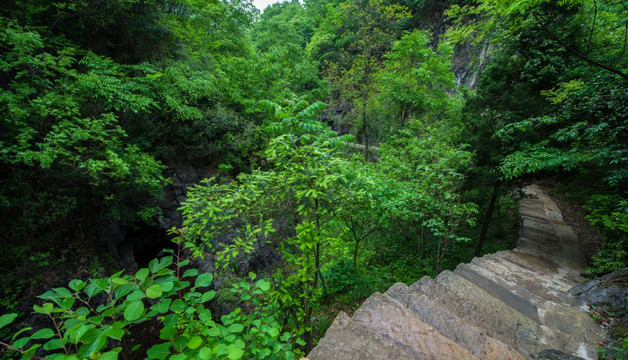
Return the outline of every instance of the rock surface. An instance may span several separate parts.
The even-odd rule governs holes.
[[[588,303],[596,306],[599,308],[610,311],[616,311],[624,309],[628,306],[628,268],[624,268],[615,272],[603,276],[587,283],[578,285],[570,290],[571,294],[577,296]]]
[[[443,271],[435,280],[426,277],[411,286],[399,283],[392,286],[385,294],[375,293],[349,318],[344,312],[338,316],[323,338],[307,357],[311,360],[347,359],[598,359],[594,345],[603,337],[602,329],[587,313],[587,303],[574,295],[581,294],[596,296],[592,290],[601,286],[593,284],[580,285],[587,280],[580,275],[585,270],[586,262],[578,246],[577,236],[564,222],[560,211],[552,199],[535,185],[522,189],[527,196],[520,201],[521,230],[517,247],[511,251],[504,251],[474,259],[470,264],[463,264],[453,271]]]

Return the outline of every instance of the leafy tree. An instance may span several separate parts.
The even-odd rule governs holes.
[[[259,62],[258,67],[262,83],[267,94],[278,101],[290,97],[293,93],[308,97],[308,100],[323,100],[325,95],[318,70],[318,64],[310,59],[305,51],[305,47],[313,31],[313,25],[305,11],[298,1],[275,4],[267,8],[258,22],[254,25],[249,34],[256,48]]]
[[[218,258],[222,266],[228,266],[239,254],[251,252],[255,248],[264,253],[264,248],[269,244],[280,250],[282,260],[281,264],[272,264],[265,258],[265,265],[274,285],[271,298],[282,306],[286,322],[309,340],[310,321],[320,293],[321,269],[323,265],[322,248],[336,241],[337,236],[331,220],[336,217],[341,206],[348,170],[343,159],[335,155],[344,138],[338,138],[313,117],[323,108],[321,103],[310,105],[302,101],[297,101],[285,107],[270,103],[266,103],[275,113],[275,118],[279,121],[269,130],[283,133],[271,140],[265,155],[271,166],[270,170],[241,174],[235,183],[220,184],[211,179],[190,191],[188,200],[183,207],[188,244],[198,256],[205,251],[219,252]],[[229,243],[219,242],[219,235],[228,233],[233,240]],[[280,230],[272,226],[277,219],[290,224]]]
[[[473,216],[477,211],[475,204],[462,202],[462,198],[458,192],[464,181],[464,171],[471,165],[471,153],[451,145],[432,136],[430,127],[414,120],[408,129],[400,131],[399,135],[391,137],[381,148],[381,158],[377,166],[381,176],[387,178],[387,184],[381,187],[380,200],[388,230],[397,229],[396,234],[405,233],[400,239],[418,239],[418,248],[420,257],[427,255],[433,259],[433,267],[435,275],[442,269],[442,262],[450,248],[452,241],[466,241],[467,239],[456,234],[460,226],[466,223],[470,225],[474,224]]]
[[[454,88],[455,76],[451,71],[451,59],[453,48],[443,41],[440,42],[436,52],[429,46],[430,40],[427,32],[415,31],[402,36],[400,40],[396,41],[390,51],[385,54],[384,66],[378,75],[382,90],[380,96],[383,102],[391,104],[392,112],[398,114],[398,127],[402,129],[412,116],[420,116],[428,112],[442,112],[447,108],[450,98],[447,91]]]
[[[86,1],[66,0],[52,2],[40,0],[30,0],[26,1],[6,0],[1,11],[2,16],[15,21],[24,26],[32,26],[41,36],[70,41],[81,48],[88,49],[99,55],[113,58],[118,62],[128,64],[136,64],[140,62],[162,57],[174,48],[174,40],[168,28],[161,23],[171,4],[161,0],[142,1],[128,0],[117,1],[103,0],[90,0]]]
[[[121,79],[136,69],[119,65],[106,58],[74,48],[68,43],[59,48],[51,47],[39,33],[22,28],[14,22],[3,20],[1,24],[0,45],[6,55],[0,61],[4,80],[0,92],[3,119],[0,164],[3,168],[0,195],[3,207],[23,209],[23,225],[29,229],[26,234],[32,234],[39,225],[49,224],[66,218],[72,210],[91,201],[98,206],[107,206],[115,214],[120,214],[143,194],[158,194],[165,183],[161,175],[162,165],[126,139],[126,133],[119,125],[119,113],[145,113],[155,104],[151,98],[143,95],[141,84]]]
[[[356,0],[341,3],[335,13],[328,13],[332,18],[333,29],[337,29],[337,34],[330,34],[331,38],[335,38],[336,45],[341,51],[341,58],[337,64],[330,66],[328,71],[331,84],[331,92],[338,94],[338,101],[351,105],[351,128],[364,145],[365,158],[368,158],[371,137],[376,136],[373,132],[375,122],[371,115],[372,109],[368,109],[376,93],[374,82],[376,74],[381,65],[385,51],[390,47],[397,34],[397,27],[400,22],[409,16],[407,9],[401,5],[393,4],[387,5],[381,0]]]

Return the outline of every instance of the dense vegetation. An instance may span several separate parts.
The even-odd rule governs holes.
[[[479,254],[511,246],[516,234],[516,206],[508,193],[519,183],[535,178],[551,179],[585,207],[588,219],[606,239],[591,262],[591,274],[602,274],[628,266],[628,6],[620,0],[446,0],[295,0],[272,5],[261,13],[247,0],[7,0],[0,10],[0,222],[5,254],[0,261],[0,308],[26,316],[36,302],[28,323],[36,329],[11,336],[7,327],[18,315],[0,316],[0,337],[8,358],[82,359],[153,358],[187,359],[295,358],[314,345],[338,309],[350,309],[372,293],[399,281],[408,282],[449,269]],[[181,207],[184,223],[168,231],[175,250],[136,271],[120,271],[114,247],[100,239],[106,224],[114,222],[128,230],[154,227],[163,210],[158,204],[171,181],[165,174],[173,162],[208,169],[215,175],[190,188]],[[213,273],[199,274],[198,265],[209,263]],[[44,295],[26,301],[32,291]]]

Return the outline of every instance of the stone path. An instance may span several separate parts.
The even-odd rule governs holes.
[[[428,359],[531,359],[544,350],[552,349],[585,359],[597,359],[595,344],[602,336],[602,329],[588,316],[586,304],[568,294],[569,288],[586,280],[580,276],[586,265],[575,234],[563,221],[560,211],[552,200],[535,185],[523,189],[529,196],[520,201],[521,230],[517,247],[511,251],[504,251],[474,259],[471,263],[458,266],[454,271],[444,271],[434,279],[425,277],[410,286],[400,283],[395,284],[384,294],[376,293],[366,300],[351,318],[343,312],[339,314],[323,338],[307,357],[311,360],[348,359],[397,359],[401,360]]]

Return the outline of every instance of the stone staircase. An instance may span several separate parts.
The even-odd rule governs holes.
[[[400,283],[395,284],[384,294],[376,293],[367,299],[351,318],[344,312],[340,313],[319,343],[307,357],[311,360],[346,359],[397,359],[401,360],[430,359],[531,359],[541,352],[551,349],[573,355],[561,359],[598,359],[594,344],[603,336],[602,329],[588,316],[586,304],[567,293],[571,287],[586,280],[580,276],[586,265],[574,231],[563,222],[560,211],[552,200],[536,186],[532,185],[523,190],[529,196],[520,200],[521,232],[516,249],[488,255],[459,266],[453,271],[444,271],[434,279],[425,277],[410,286]]]

